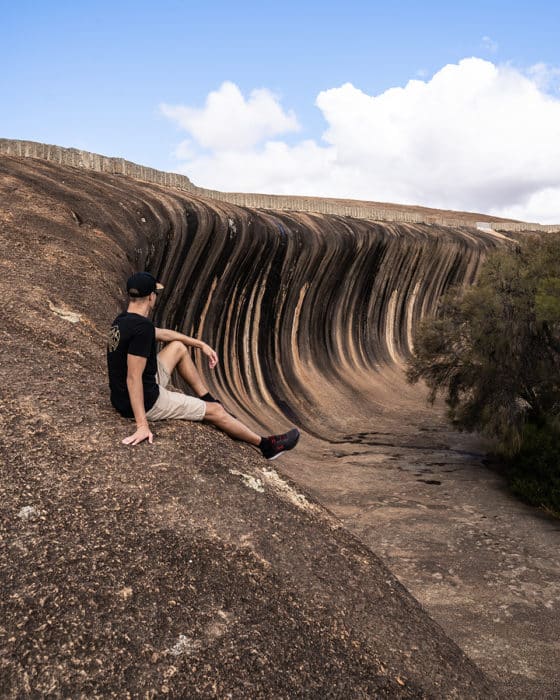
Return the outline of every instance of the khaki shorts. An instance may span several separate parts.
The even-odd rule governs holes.
[[[197,421],[203,421],[206,410],[206,403],[198,398],[186,395],[182,393],[169,391],[166,388],[170,381],[170,377],[165,368],[158,360],[158,374],[159,396],[156,402],[146,414],[147,420],[179,419]]]

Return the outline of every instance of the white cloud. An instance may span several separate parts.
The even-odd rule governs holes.
[[[490,36],[484,36],[481,41],[482,48],[491,53],[496,53],[498,50],[498,43],[494,41]]]
[[[553,94],[556,93],[560,93],[560,68],[557,68],[544,63],[537,63],[530,67],[527,72],[529,76],[535,83],[540,90]]]
[[[325,174],[331,168],[335,167],[335,155],[332,150],[320,147],[313,141],[303,141],[291,147],[280,141],[267,141],[262,148],[242,151],[228,149],[191,159],[181,168],[195,184],[224,191],[239,191],[282,194],[309,194],[317,196],[324,196]]]
[[[160,108],[163,114],[175,121],[192,136],[202,147],[214,150],[225,150],[233,148],[248,148],[271,136],[299,129],[299,125],[293,112],[284,113],[275,95],[266,89],[253,90],[246,101],[239,88],[233,82],[224,82],[218,90],[209,93],[204,109],[162,104]]]
[[[161,110],[187,131],[191,139],[180,146],[181,169],[198,185],[223,190],[340,197],[413,204],[476,211],[536,221],[560,223],[560,100],[548,89],[557,69],[536,66],[524,73],[508,65],[497,65],[475,57],[442,67],[430,80],[412,80],[404,87],[394,87],[378,95],[368,95],[349,83],[319,93],[316,103],[328,125],[320,140],[304,140],[291,145],[274,138],[298,128],[294,113],[284,111],[275,95],[265,90],[254,91],[247,100],[233,83],[226,83],[216,92],[210,93],[204,109],[165,106]]]
[[[531,194],[527,197],[522,199],[519,203],[508,207],[502,211],[498,210],[494,212],[500,216],[505,216],[526,221],[560,224],[560,185],[556,186],[548,187]]]

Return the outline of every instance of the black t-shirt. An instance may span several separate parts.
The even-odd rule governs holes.
[[[114,320],[109,335],[107,347],[107,360],[112,404],[124,417],[134,417],[127,387],[127,354],[148,358],[142,377],[145,411],[149,411],[155,403],[159,395],[159,388],[156,381],[157,365],[157,358],[155,334],[155,328],[152,322],[143,316],[133,313],[123,312]]]

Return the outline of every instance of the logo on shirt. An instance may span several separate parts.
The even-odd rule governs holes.
[[[109,334],[108,341],[108,348],[110,352],[114,352],[117,348],[119,344],[120,340],[120,332],[119,327],[115,325],[111,327]]]

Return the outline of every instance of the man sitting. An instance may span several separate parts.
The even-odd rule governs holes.
[[[150,444],[154,440],[148,422],[166,419],[204,420],[214,425],[233,438],[258,446],[266,459],[274,459],[296,446],[300,433],[295,427],[284,434],[261,437],[225,411],[223,407],[209,392],[191,358],[188,347],[199,348],[208,358],[209,366],[212,370],[219,361],[214,350],[204,342],[174,331],[156,328],[149,317],[156,303],[158,293],[164,288],[149,272],[133,274],[127,281],[129,300],[128,308],[114,320],[109,334],[107,357],[112,404],[122,416],[136,419],[136,431],[121,442],[128,445],[136,445],[147,439]],[[167,385],[175,368],[199,398],[167,390]],[[155,352],[157,341],[167,343],[160,353]]]

